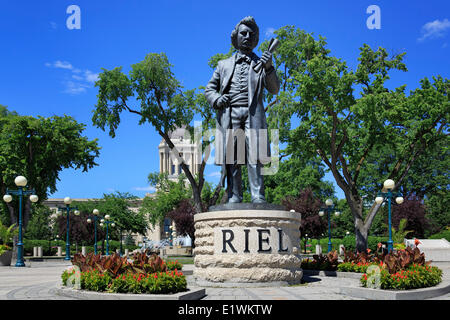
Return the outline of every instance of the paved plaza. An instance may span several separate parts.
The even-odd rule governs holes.
[[[246,288],[206,288],[206,295],[202,300],[325,300],[359,300],[357,298],[340,294],[340,287],[347,286],[359,286],[359,279],[315,276],[304,276],[305,283],[299,285],[276,287]],[[70,298],[56,295],[56,288],[61,282],[60,276],[64,269],[72,263],[61,260],[59,261],[48,261],[44,262],[26,261],[27,266],[23,268],[9,267],[0,267],[0,300],[70,300],[74,298]],[[443,282],[450,283],[450,263],[435,264],[444,271]],[[450,300],[450,292],[448,294],[434,298],[434,300]],[[188,284],[189,288],[193,286],[193,280],[191,275],[187,275]],[[193,265],[184,265],[183,270],[192,270]]]

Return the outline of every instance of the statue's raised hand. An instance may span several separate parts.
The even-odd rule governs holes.
[[[260,59],[264,66],[265,70],[268,70],[272,65],[272,53],[270,51],[266,50],[262,55]]]

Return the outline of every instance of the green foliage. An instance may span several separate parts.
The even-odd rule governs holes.
[[[181,201],[188,198],[191,198],[192,192],[185,184],[183,175],[179,175],[178,181],[172,181],[168,179],[167,175],[161,173],[156,180],[153,175],[149,176],[149,183],[157,183],[158,187],[154,197],[145,197],[139,212],[148,216],[149,222],[154,226],[164,221],[164,219],[168,213],[178,206]]]
[[[16,234],[17,236],[19,231],[16,227],[15,229],[15,224],[12,225],[8,227],[0,223],[0,240],[2,240],[2,243],[6,245],[8,245],[12,244],[13,238]]]
[[[337,267],[337,271],[344,272],[348,272],[365,273],[370,265],[373,265],[373,263],[365,263],[357,262],[359,263],[351,262],[342,262],[344,263],[340,263]]]
[[[291,157],[286,160],[280,161],[278,172],[274,175],[269,175],[264,177],[264,182],[266,198],[267,202],[272,203],[281,204],[282,200],[289,196],[298,196],[299,192],[307,188],[311,189],[319,198],[324,199],[331,197],[334,193],[334,189],[332,183],[324,181],[325,171],[323,165],[318,161],[305,161],[303,158]]]
[[[395,244],[396,243],[403,243],[404,240],[409,233],[413,232],[413,230],[405,230],[407,223],[408,222],[406,218],[400,220],[397,230],[392,226],[392,238]]]
[[[111,218],[109,219],[115,222],[116,226],[109,228],[109,237],[115,239],[120,239],[121,233],[128,232],[145,234],[147,226],[146,216],[141,212],[132,210],[133,203],[138,197],[126,192],[124,193],[118,191],[108,194],[103,194],[102,198],[94,200],[82,201],[74,201],[72,205],[78,207],[81,214],[86,216],[82,222],[85,224],[88,232],[93,233],[93,226],[87,224],[86,219],[87,215],[92,216],[93,209],[98,209],[101,216],[108,214]],[[105,231],[104,231],[97,227],[97,232],[101,231],[100,236],[104,236]],[[88,237],[82,237],[85,239]]]
[[[53,239],[55,235],[51,227],[50,226],[55,222],[51,219],[51,215],[49,211],[48,207],[42,205],[38,205],[33,208],[33,212],[25,233],[24,232],[24,237],[28,239]]]
[[[430,236],[429,238],[432,239],[441,239],[443,238],[450,242],[450,230],[447,229],[435,234]]]
[[[353,233],[349,235],[342,238],[331,238],[332,246],[332,250],[339,250],[339,245],[343,244],[347,251],[356,251],[355,241],[355,237]],[[368,248],[373,251],[376,251],[378,243],[386,243],[389,237],[368,236]],[[322,238],[318,240],[316,239],[312,239],[308,240],[308,244],[311,244],[311,250],[315,250],[315,245],[320,244],[322,248],[322,252],[327,252],[328,244],[328,238]]]

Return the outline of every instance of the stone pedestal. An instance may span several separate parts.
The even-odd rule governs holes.
[[[86,256],[86,251],[87,253],[86,246],[82,246],[81,249],[81,254],[85,256]]]
[[[261,286],[273,286],[300,283],[303,273],[300,267],[301,263],[299,245],[299,238],[300,214],[281,210],[233,210],[213,211],[196,214],[194,218],[195,226],[195,238],[194,261],[195,265],[193,273],[197,286],[217,286],[221,287],[246,286],[250,287]],[[248,208],[250,204],[243,204]]]
[[[58,246],[57,249],[57,256],[60,257],[62,256],[62,247]]]

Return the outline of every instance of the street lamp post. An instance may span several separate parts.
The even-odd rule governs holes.
[[[397,204],[401,204],[404,200],[400,193],[393,193],[392,190],[393,190],[395,186],[395,182],[391,179],[387,179],[384,183],[383,185],[386,190],[387,188],[387,192],[379,192],[377,197],[376,197],[375,201],[377,204],[381,204],[385,201],[384,197],[388,198],[387,199],[388,205],[388,221],[389,227],[388,225],[389,230],[388,251],[389,253],[393,251],[392,229],[391,224],[391,207],[392,197],[396,196],[395,200]]]
[[[112,227],[115,227],[115,223],[114,221],[110,221],[110,217],[109,215],[105,215],[104,219],[101,219],[100,227],[101,226],[103,227],[106,223],[106,253],[107,257],[109,254],[109,238],[108,227],[110,223]]]
[[[62,210],[66,209],[66,255],[64,259],[64,260],[69,261],[70,259],[70,211],[75,209],[74,214],[78,216],[80,213],[77,207],[70,207],[71,202],[72,204],[72,199],[69,197],[65,197],[64,200],[66,207],[61,207],[58,209]]]
[[[331,236],[331,223],[330,218],[331,212],[335,211],[335,215],[338,216],[340,215],[340,212],[334,207],[333,202],[331,199],[327,199],[325,203],[326,205],[326,207],[321,208],[319,212],[319,216],[323,216],[324,215],[324,211],[327,211],[328,227],[328,251],[329,253],[332,249]]]
[[[15,266],[18,267],[25,267],[23,256],[23,238],[22,229],[23,225],[22,212],[22,197],[30,194],[30,201],[34,203],[38,201],[38,197],[35,193],[34,189],[29,190],[25,190],[27,183],[27,179],[22,176],[17,176],[14,181],[18,189],[16,190],[7,189],[5,194],[3,200],[8,203],[12,201],[12,195],[19,195],[19,232],[18,237],[19,237],[17,245],[17,258]]]
[[[98,214],[99,216],[99,211],[98,209],[94,209],[93,211],[93,215],[88,217],[87,222],[89,223],[94,222],[94,254],[97,254],[97,220],[99,219]],[[92,220],[93,218],[93,222]]]

